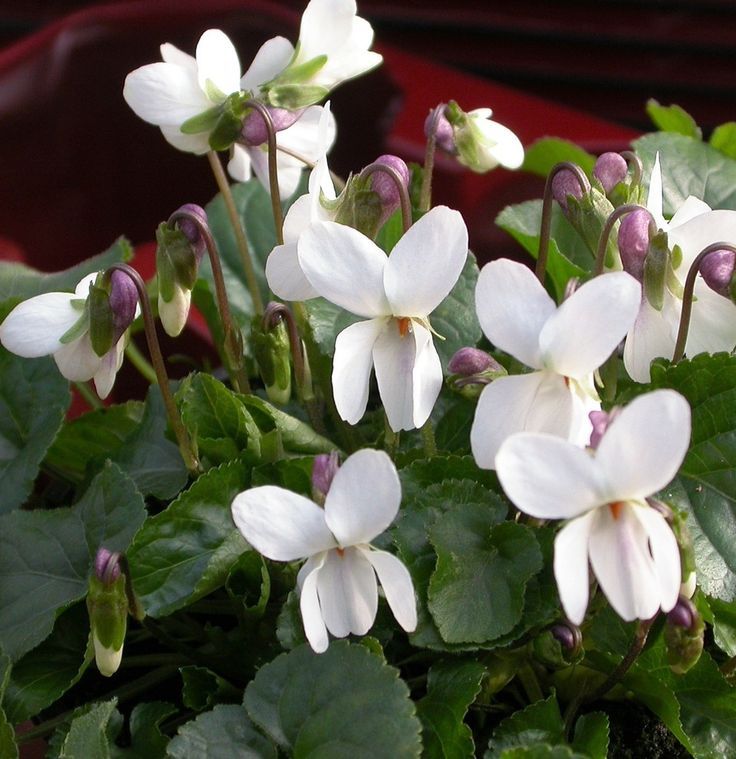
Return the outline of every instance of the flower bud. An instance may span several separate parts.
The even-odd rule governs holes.
[[[732,299],[736,290],[736,280],[733,275],[736,268],[736,252],[728,249],[720,249],[707,254],[700,264],[699,271],[707,285],[717,293],[728,299]]]
[[[672,610],[668,613],[664,633],[668,664],[671,670],[677,674],[683,674],[693,667],[699,659],[704,645],[704,622],[693,603],[688,599],[681,596]]]
[[[681,596],[674,607],[667,613],[667,622],[671,625],[687,628],[691,628],[695,619],[697,612],[694,606],[690,600]]]
[[[437,117],[435,129],[435,136],[436,146],[451,155],[456,155],[457,151],[455,143],[454,131],[452,126],[444,113],[445,104],[441,104],[431,111],[425,120],[424,127],[425,136],[429,138],[436,110],[441,108],[441,112]]]
[[[554,176],[552,180],[551,189],[554,198],[565,211],[568,207],[568,197],[571,196],[579,200],[583,197],[583,191],[575,174],[570,169],[560,169]]]
[[[112,552],[101,546],[96,555],[94,563],[95,576],[102,582],[105,587],[108,587],[116,581],[120,575],[121,571],[120,564],[120,554],[116,552]]]
[[[241,133],[241,142],[250,147],[257,147],[267,142],[269,135],[268,129],[262,114],[256,109],[251,109],[243,122]],[[274,132],[278,132],[286,129],[293,125],[302,115],[304,109],[292,110],[270,106],[265,106],[271,116]]]
[[[642,208],[628,213],[621,221],[618,234],[618,246],[624,270],[633,276],[639,281],[643,281],[644,271],[644,263],[649,249],[651,216],[648,211]]]
[[[179,208],[177,213],[187,214],[190,218],[184,216],[178,219],[176,223],[178,227],[188,240],[192,248],[197,260],[197,264],[201,263],[201,259],[206,251],[206,244],[197,222],[203,226],[208,228],[208,218],[206,212],[201,206],[191,203],[186,203]]]
[[[124,272],[116,269],[112,273],[110,281],[110,287],[109,302],[112,313],[113,331],[112,344],[115,345],[136,317],[138,302],[138,291],[132,279]]]
[[[312,490],[315,501],[323,503],[326,496],[329,490],[333,479],[339,468],[339,457],[336,450],[328,454],[320,454],[315,457],[312,472]]]
[[[484,351],[473,347],[465,347],[460,349],[453,355],[448,364],[448,370],[451,374],[447,382],[456,390],[469,399],[476,399],[483,387],[499,377],[507,374],[506,369],[490,355]]]
[[[533,652],[536,659],[547,666],[555,668],[563,668],[580,660],[584,653],[582,647],[582,635],[578,627],[568,622],[556,624],[535,638],[533,644]]]
[[[624,181],[628,172],[628,166],[626,161],[619,153],[611,152],[607,152],[599,156],[595,164],[593,171],[593,176],[598,179],[607,195],[618,184]]]
[[[274,302],[267,305],[263,318],[259,317],[254,318],[251,339],[252,350],[269,399],[272,403],[281,404],[287,403],[291,396],[291,352],[289,334],[283,317],[277,315],[284,306]]]
[[[376,171],[371,174],[370,181],[370,187],[379,197],[382,209],[378,227],[383,225],[400,206],[401,202],[401,191],[392,177],[382,171]],[[392,155],[380,155],[374,163],[392,168],[399,175],[404,191],[408,192],[410,173],[406,163],[399,157]]]

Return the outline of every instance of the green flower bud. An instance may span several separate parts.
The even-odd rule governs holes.
[[[282,318],[273,318],[274,309],[281,308],[281,304],[268,304],[262,322],[268,326],[263,327],[260,316],[254,319],[251,340],[252,349],[269,399],[272,403],[283,404],[288,402],[291,396],[291,352],[289,336],[286,324]]]
[[[101,674],[108,677],[114,674],[120,665],[127,624],[127,618],[129,605],[126,593],[126,575],[119,570],[120,555],[100,547],[95,560],[95,570],[89,581],[87,604],[97,667]]]
[[[532,650],[536,659],[547,666],[556,669],[561,669],[582,660],[584,653],[582,646],[582,636],[579,628],[569,623],[560,623],[555,625],[535,638],[532,644]]]
[[[663,306],[665,290],[668,280],[668,271],[671,267],[670,256],[666,233],[661,231],[653,235],[650,240],[649,251],[644,262],[643,273],[643,284],[646,297],[651,306],[657,310],[661,310]]]
[[[693,667],[699,659],[703,649],[705,625],[701,616],[691,601],[681,596],[673,609],[668,613],[664,631],[664,638],[666,646],[668,663],[671,670],[677,674],[683,674]]]

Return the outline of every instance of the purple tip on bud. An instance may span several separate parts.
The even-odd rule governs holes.
[[[581,635],[579,629],[568,624],[561,623],[553,626],[550,630],[551,634],[560,644],[563,649],[567,651],[572,651],[578,647],[581,641]]]
[[[651,219],[649,212],[643,208],[629,213],[621,220],[618,236],[618,245],[624,270],[633,276],[639,281],[643,281],[644,263],[649,249],[650,235],[649,231]]]
[[[554,198],[565,211],[568,206],[567,196],[572,196],[578,199],[582,198],[583,191],[575,174],[570,169],[560,169],[554,176],[552,180],[551,190]]]
[[[176,223],[180,231],[186,236],[194,251],[198,264],[204,254],[206,246],[201,234],[197,222],[204,226],[208,226],[208,218],[206,212],[201,206],[191,203],[183,204],[176,213],[186,214],[194,218],[188,218],[185,216],[178,218]]]
[[[498,366],[497,362],[486,352],[474,347],[463,347],[453,355],[448,364],[449,373],[469,377]]]
[[[432,128],[433,120],[435,117],[435,113],[439,108],[441,112],[437,117],[435,133],[436,146],[450,155],[455,155],[457,152],[455,141],[454,131],[452,126],[444,113],[445,104],[441,104],[431,111],[425,120],[424,128],[425,136],[429,139]]]
[[[251,147],[257,147],[267,142],[269,135],[268,128],[262,115],[257,109],[252,109],[245,119],[241,131],[241,137],[244,144]],[[291,126],[301,117],[303,110],[292,111],[285,109],[266,106],[271,118],[275,133],[284,130]]]
[[[619,408],[614,408],[611,412],[607,412],[600,410],[594,410],[589,413],[589,418],[593,428],[591,433],[589,447],[596,449],[608,427],[619,414]]]
[[[138,301],[138,291],[132,279],[124,272],[116,269],[111,273],[109,302],[113,318],[113,344],[114,346],[135,318]]]
[[[625,179],[628,171],[628,166],[626,161],[619,153],[611,152],[605,152],[597,160],[593,170],[593,174],[600,182],[605,192],[609,193],[614,187]]]
[[[692,628],[697,613],[692,602],[683,596],[680,596],[676,604],[667,616],[667,622],[671,625],[688,629]]]
[[[337,451],[333,451],[329,454],[320,454],[315,457],[312,473],[312,486],[315,493],[325,497],[329,490],[333,479],[339,468],[339,457]]]
[[[379,170],[371,173],[371,189],[378,194],[382,206],[381,223],[385,222],[400,206],[401,200],[401,192],[393,178],[383,171]],[[409,190],[410,172],[405,162],[399,157],[392,155],[380,155],[374,163],[389,167],[397,173],[405,190]]]
[[[97,552],[94,563],[94,569],[96,577],[106,585],[110,585],[116,581],[120,575],[120,554],[116,552],[112,552],[101,546]]]
[[[727,298],[731,299],[731,285],[736,267],[736,252],[726,249],[720,249],[707,254],[700,264],[699,271],[708,286],[717,293]]]

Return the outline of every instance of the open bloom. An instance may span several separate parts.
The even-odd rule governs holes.
[[[344,329],[336,338],[332,379],[335,403],[341,418],[355,425],[363,415],[367,404],[371,369],[375,365],[378,388],[390,426],[394,431],[421,427],[429,417],[442,385],[442,368],[433,341],[429,315],[447,296],[459,278],[467,257],[467,230],[460,213],[438,205],[413,225],[396,244],[388,257],[374,242],[354,229],[334,222],[313,223],[298,239],[298,259],[305,276],[318,294],[354,314],[368,318]]]
[[[364,449],[350,456],[334,475],[329,486],[323,509],[309,499],[276,486],[257,487],[238,494],[231,505],[235,524],[248,542],[266,557],[279,562],[307,558],[299,573],[300,605],[306,637],[316,653],[324,652],[328,646],[327,630],[337,637],[365,634],[373,624],[377,609],[377,576],[393,614],[404,630],[412,632],[417,624],[416,605],[411,577],[402,562],[391,554],[372,547],[369,542],[390,525],[398,513],[401,497],[401,486],[395,467],[384,452]]]
[[[534,370],[530,373],[497,378],[485,388],[480,397],[471,431],[471,448],[479,467],[492,469],[500,445],[512,433],[524,431],[547,432],[584,445],[592,428],[587,414],[600,406],[592,375],[613,352],[632,325],[639,307],[640,289],[637,282],[626,272],[604,274],[583,285],[558,308],[531,271],[521,264],[504,259],[488,263],[481,272],[476,289],[476,308],[482,329],[492,343]]]
[[[93,379],[99,397],[105,399],[113,387],[116,374],[123,361],[126,338],[125,330],[135,314],[135,304],[122,332],[118,328],[112,347],[101,357],[93,349],[88,324],[81,329],[78,335],[74,329],[84,317],[85,303],[91,287],[99,273],[92,273],[78,283],[74,293],[52,292],[39,295],[18,304],[8,315],[0,327],[0,341],[5,348],[19,356],[30,358],[52,355],[62,375],[72,381],[82,382]],[[127,275],[121,275],[126,281]]]
[[[644,500],[666,486],[674,477],[686,453],[690,437],[690,410],[685,398],[672,390],[662,390],[638,397],[610,422],[594,453],[547,434],[521,433],[508,438],[495,458],[498,477],[508,497],[521,510],[537,518],[570,520],[555,536],[554,571],[563,608],[571,621],[579,625],[584,618],[589,596],[588,561],[611,606],[626,621],[651,618],[659,610],[668,611],[676,605],[682,577],[678,544],[664,517]]]

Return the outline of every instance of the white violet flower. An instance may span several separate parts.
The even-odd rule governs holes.
[[[681,566],[678,544],[663,515],[648,505],[645,499],[665,487],[676,474],[687,451],[690,437],[690,407],[684,398],[672,390],[659,390],[636,399],[611,420],[595,451],[586,450],[554,436],[522,432],[507,439],[496,456],[496,468],[501,485],[512,502],[525,513],[541,519],[569,519],[555,537],[554,572],[563,608],[570,621],[578,625],[583,621],[589,598],[588,562],[612,608],[626,621],[652,618],[660,608],[667,613],[676,604],[681,584]]]
[[[535,371],[497,378],[482,390],[471,430],[471,448],[478,466],[492,470],[499,447],[510,434],[523,431],[547,432],[584,445],[590,435],[589,412],[600,407],[600,401],[594,386],[593,374],[608,358],[633,324],[639,307],[640,288],[635,279],[625,272],[604,274],[584,284],[558,307],[530,270],[520,263],[504,259],[488,263],[481,271],[476,289],[476,308],[481,327],[492,343]]]
[[[238,494],[232,502],[232,513],[235,524],[248,542],[267,558],[277,561],[307,560],[299,572],[300,607],[306,636],[313,649],[320,654],[328,648],[328,630],[337,638],[350,634],[365,635],[373,624],[377,610],[377,576],[393,614],[403,629],[410,633],[416,628],[417,618],[413,585],[408,571],[401,561],[390,553],[373,548],[369,542],[388,528],[398,513],[401,497],[401,486],[395,467],[385,452],[365,449],[352,454],[334,474],[322,508],[305,497],[276,486],[256,487]]]
[[[340,416],[351,424],[357,423],[364,414],[368,398],[371,369],[375,365],[378,388],[390,426],[395,431],[421,427],[428,419],[441,388],[443,375],[439,357],[434,346],[429,316],[450,292],[460,276],[467,257],[467,229],[459,212],[438,205],[420,219],[402,236],[388,256],[372,241],[354,229],[334,222],[313,223],[298,240],[298,261],[308,281],[319,295],[358,316],[367,318],[346,328],[336,338],[332,379],[335,403]]]

